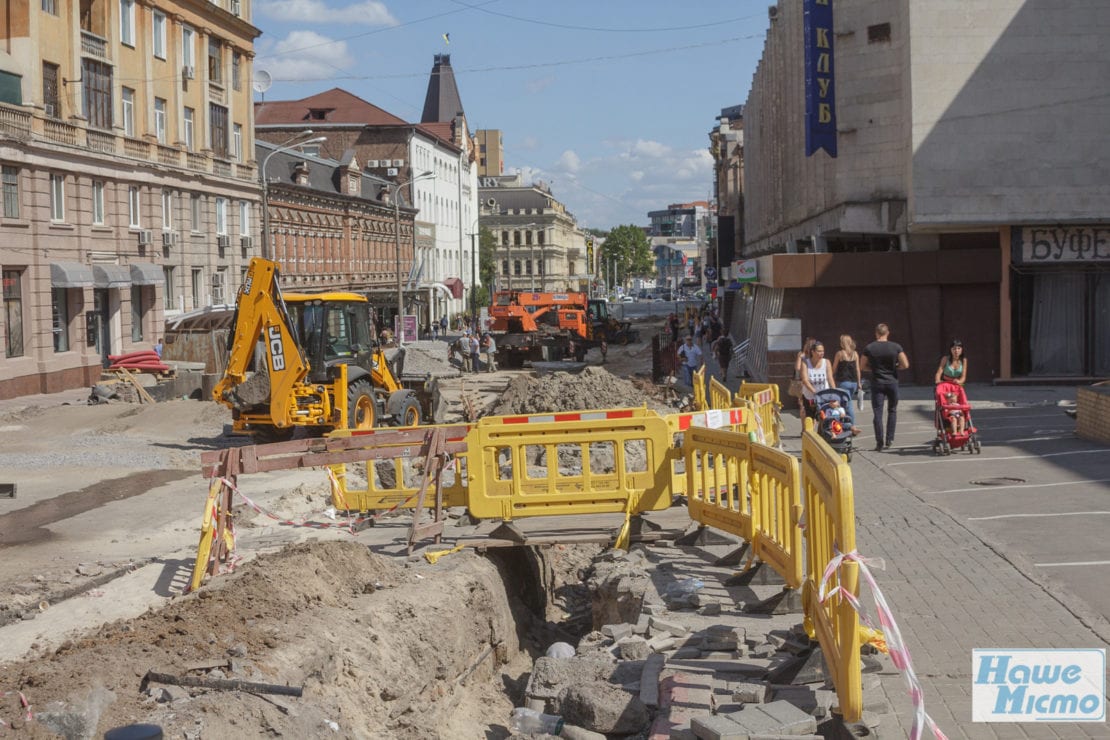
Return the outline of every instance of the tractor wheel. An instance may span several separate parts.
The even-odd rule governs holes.
[[[418,426],[421,422],[421,411],[419,405],[415,398],[410,398],[405,403],[400,413],[396,418],[396,425],[402,427],[411,427]]]
[[[375,425],[377,418],[376,409],[371,387],[367,381],[361,380],[350,385],[348,389],[348,428],[360,430],[372,429]]]

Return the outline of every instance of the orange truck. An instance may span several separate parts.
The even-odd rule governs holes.
[[[505,367],[521,367],[527,362],[562,360],[571,337],[586,347],[596,346],[604,339],[610,342],[627,342],[635,339],[635,332],[630,330],[627,322],[621,323],[611,319],[606,301],[599,299],[589,299],[587,294],[578,292],[556,293],[543,293],[519,291],[500,291],[494,293],[493,304],[490,308],[491,328],[496,340],[498,363]]]

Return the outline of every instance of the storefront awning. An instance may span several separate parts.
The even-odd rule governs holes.
[[[150,285],[156,286],[164,284],[164,273],[161,266],[151,263],[140,263],[130,263],[130,276],[132,284],[141,286]]]
[[[77,288],[94,287],[94,277],[91,267],[84,264],[72,262],[57,262],[51,264],[51,285],[55,288]]]
[[[456,277],[448,277],[441,282],[451,291],[452,296],[456,299],[461,299],[463,296],[463,283],[461,279]]]
[[[92,266],[95,288],[119,288],[128,287],[131,283],[131,274],[129,268],[125,266],[110,264],[98,264]]]

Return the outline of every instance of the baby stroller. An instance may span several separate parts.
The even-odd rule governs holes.
[[[855,432],[848,411],[852,398],[848,391],[837,388],[830,388],[815,392],[814,405],[816,409],[814,424],[819,434],[836,453],[845,455],[850,463]],[[833,407],[834,400],[839,407]]]
[[[963,386],[949,382],[942,382],[935,386],[935,424],[937,436],[933,443],[934,455],[949,455],[953,450],[966,449],[969,454],[981,453],[981,443],[971,415],[971,408],[967,400]]]

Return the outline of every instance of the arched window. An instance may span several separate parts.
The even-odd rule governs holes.
[[[519,276],[521,275],[521,260],[514,260],[514,275]]]
[[[525,237],[526,245],[533,245],[533,231],[529,230],[525,232]]]
[[[507,276],[509,273],[509,260],[503,260],[502,265],[502,274]]]
[[[519,246],[521,245],[521,235],[520,231],[514,231],[514,245]]]
[[[531,275],[533,274],[533,264],[531,259],[525,260],[526,270],[526,274]]]

